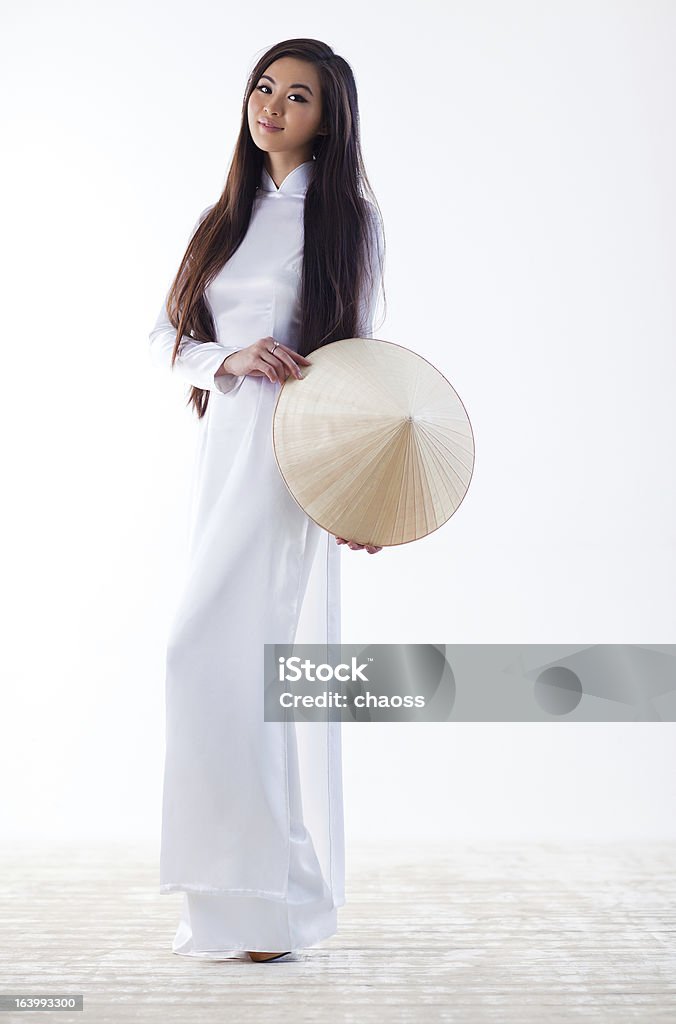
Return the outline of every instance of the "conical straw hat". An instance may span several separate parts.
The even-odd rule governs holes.
[[[460,505],[468,488],[474,466],[474,440],[469,419],[457,392],[435,366],[404,346],[376,339],[353,338],[333,342],[310,353],[311,365],[302,366],[303,380],[289,376],[279,391],[273,418],[273,446],[279,470],[292,496],[312,520],[333,535],[364,544],[383,546],[403,544],[423,537],[441,527]]]

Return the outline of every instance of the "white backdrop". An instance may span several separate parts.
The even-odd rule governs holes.
[[[247,72],[269,44],[298,35],[323,39],[350,62],[357,78],[367,170],[385,218],[387,318],[375,334],[421,352],[451,380],[469,411],[478,450],[468,497],[448,524],[425,540],[373,556],[342,548],[344,641],[360,643],[666,643],[675,641],[676,502],[674,373],[676,5],[666,2],[340,4],[255,7],[127,1],[113,4],[26,3],[3,13],[3,144],[3,296],[2,713],[0,728],[1,837],[158,839],[164,734],[164,645],[183,565],[195,424],[183,384],[149,365],[147,338],[197,216],[219,194],[232,155]],[[345,725],[345,814],[349,839],[676,839],[676,723],[556,724]]]

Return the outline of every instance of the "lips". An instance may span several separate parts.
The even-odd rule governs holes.
[[[280,127],[271,122],[264,119],[259,119],[259,124],[265,127],[279,131],[280,130],[284,130]]]

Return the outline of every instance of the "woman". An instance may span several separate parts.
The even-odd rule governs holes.
[[[382,284],[383,232],[377,204],[364,196],[356,88],[350,66],[321,41],[296,38],[271,47],[255,65],[246,86],[240,133],[221,198],[201,214],[150,338],[151,357],[158,366],[172,367],[191,387],[189,400],[199,420],[187,577],[169,638],[166,668],[167,721],[159,892],[184,892],[183,914],[171,949],[177,953],[214,959],[246,956],[263,963],[325,939],[337,930],[337,908],[345,902],[340,722],[265,722],[263,712],[263,644],[340,643],[339,544],[376,553],[380,548],[332,536],[317,526],[291,497],[276,464],[271,440],[273,411],[280,387],[291,373],[300,382],[313,350],[342,338],[371,336],[377,295]]]

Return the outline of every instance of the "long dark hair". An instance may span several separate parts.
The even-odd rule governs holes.
[[[221,195],[194,232],[167,297],[167,313],[178,334],[171,358],[173,367],[184,334],[198,341],[218,341],[214,321],[205,294],[206,288],[243,241],[250,221],[256,190],[262,174],[264,155],[251,138],[247,113],[249,97],[269,64],[287,55],[313,63],[321,81],[323,122],[328,134],[316,136],[313,142],[314,165],[304,202],[304,251],[300,305],[301,334],[298,350],[303,356],[333,341],[356,336],[360,305],[372,288],[373,247],[379,231],[384,255],[384,235],[380,210],[366,175],[361,151],[357,92],[354,76],[349,64],[326,44],[314,39],[299,38],[282,41],[268,49],[253,67],[248,79],[243,101],[240,130],[227,179]],[[206,412],[210,392],[193,386],[187,404],[192,404],[200,419]]]

